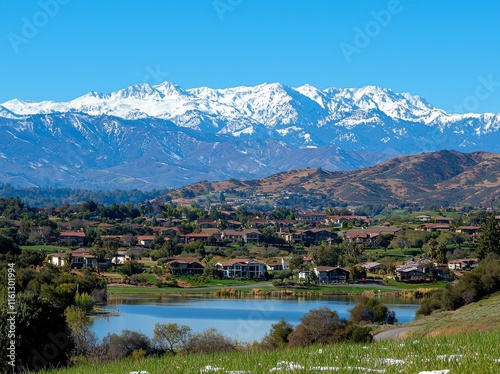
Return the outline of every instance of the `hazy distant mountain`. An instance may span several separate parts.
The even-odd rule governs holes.
[[[488,206],[493,203],[497,206],[500,195],[500,154],[477,152],[466,154],[454,151],[440,151],[431,153],[397,157],[375,166],[354,171],[334,172],[312,168],[282,172],[265,178],[242,181],[231,180],[208,183],[198,183],[182,188],[192,191],[195,196],[208,192],[216,193],[220,191],[234,190],[244,193],[248,196],[261,193],[279,194],[283,192],[296,192],[325,195],[332,203],[367,203],[382,204],[406,202],[413,202],[428,206],[432,205],[441,206],[470,204],[474,206],[481,204]],[[168,193],[174,199],[180,197],[179,189]]]
[[[372,86],[356,89],[329,88],[322,91],[308,84],[294,89],[277,83],[224,89],[198,88],[185,90],[172,83],[165,82],[155,86],[140,83],[109,94],[92,92],[68,102],[29,102],[13,99],[0,105],[0,180],[22,185],[61,186],[78,186],[90,188],[131,188],[177,187],[201,180],[262,177],[280,171],[306,167],[321,167],[328,170],[352,170],[376,164],[393,156],[446,149],[499,152],[500,114],[450,114],[429,104],[421,97]]]

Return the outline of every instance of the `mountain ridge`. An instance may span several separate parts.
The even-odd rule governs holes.
[[[76,186],[85,188],[124,189],[175,188],[201,180],[222,180],[227,178],[250,179],[297,168],[320,167],[329,170],[353,170],[374,165],[395,156],[450,149],[466,152],[482,151],[499,152],[500,114],[450,114],[429,104],[421,97],[407,93],[399,94],[385,88],[370,86],[359,88],[331,88],[320,90],[310,85],[294,88],[278,83],[219,89],[205,87],[184,89],[174,83],[164,82],[154,86],[142,83],[107,94],[92,92],[68,102],[25,102],[14,99],[0,105],[0,180],[14,185],[52,187]]]
[[[415,203],[426,206],[473,205],[490,204],[500,198],[500,154],[485,152],[462,153],[451,150],[396,157],[377,165],[353,171],[330,171],[319,168],[302,169],[278,173],[264,178],[240,181],[230,180],[218,182],[201,182],[172,191],[168,195],[175,200],[181,197],[180,190],[188,190],[195,196],[208,192],[215,193],[233,191],[249,195],[264,194],[301,193],[323,195],[332,203],[365,204]],[[182,198],[178,201],[189,202],[189,199]]]

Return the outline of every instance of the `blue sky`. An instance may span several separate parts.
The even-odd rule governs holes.
[[[205,86],[218,88],[274,82],[295,86],[309,83],[319,88],[375,85],[423,96],[431,103],[448,111],[500,112],[500,21],[500,2],[414,0],[366,1],[340,0],[276,1],[268,0],[143,0],[139,1],[89,0],[46,0],[32,1],[2,0],[0,6],[0,103],[16,97],[25,100],[68,100],[82,95],[92,90],[107,93],[135,83],[147,82],[154,85],[166,79],[186,88]]]

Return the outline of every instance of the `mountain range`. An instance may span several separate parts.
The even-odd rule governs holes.
[[[332,171],[360,169],[377,164],[395,156],[450,149],[466,152],[480,151],[499,152],[500,115],[491,113],[481,114],[451,114],[428,103],[421,97],[374,86],[359,88],[329,88],[321,90],[309,85],[293,88],[277,83],[221,89],[202,88],[184,89],[170,82],[164,82],[158,85],[138,84],[107,94],[92,92],[68,102],[31,102],[14,99],[0,104],[0,181],[22,186],[105,188],[137,188],[146,189],[184,186],[200,180],[249,179],[298,168],[317,167]]]

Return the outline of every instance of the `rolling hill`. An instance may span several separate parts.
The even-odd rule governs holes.
[[[500,197],[500,154],[481,152],[466,153],[444,150],[436,152],[397,157],[375,166],[353,171],[327,171],[322,169],[310,168],[278,173],[265,178],[242,181],[232,179],[222,182],[205,182],[193,184],[182,189],[173,191],[169,194],[172,199],[180,198],[183,189],[190,191],[190,195],[198,196],[207,192],[235,191],[246,196],[262,193],[275,194],[286,192],[297,192],[313,194],[321,194],[332,201],[360,204],[367,203],[381,203],[412,202],[428,205],[489,205]]]

